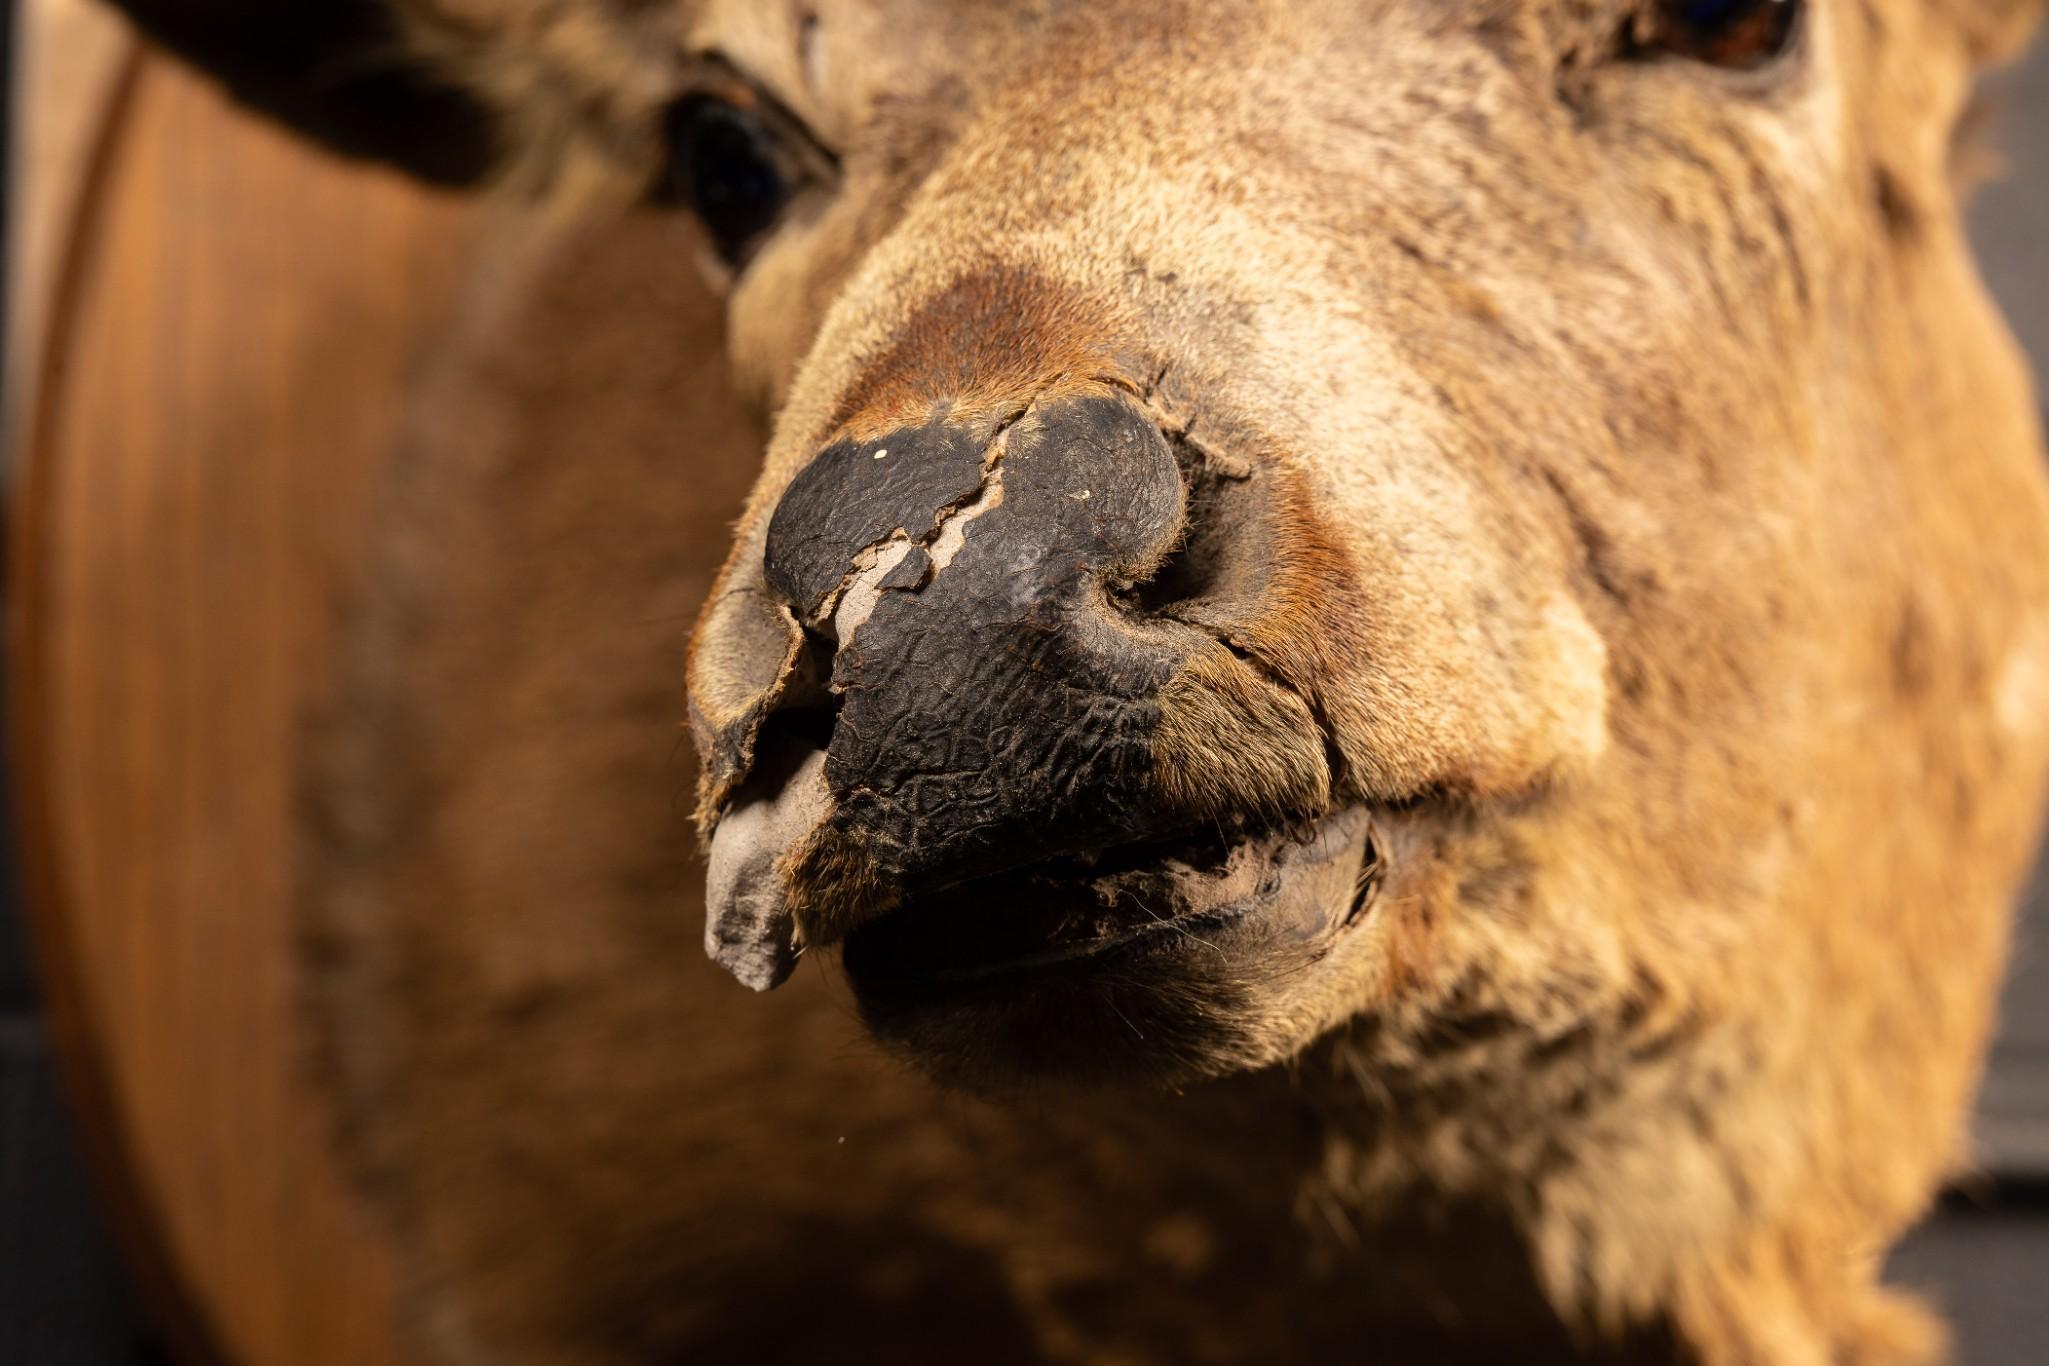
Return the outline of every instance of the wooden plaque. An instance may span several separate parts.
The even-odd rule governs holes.
[[[335,575],[358,557],[410,378],[455,306],[479,213],[470,205],[319,153],[232,107],[206,83],[74,0],[39,0],[31,12],[27,137],[18,147],[18,217],[9,480],[9,674],[13,759],[32,931],[70,1088],[117,1236],[181,1357],[240,1366],[383,1366],[404,1361],[392,1329],[393,1264],[375,1223],[340,1183],[302,1069],[291,989],[290,764],[301,716],[327,678]]]

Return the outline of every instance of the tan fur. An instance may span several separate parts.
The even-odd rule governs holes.
[[[353,1139],[397,1215],[451,1363],[810,1359],[909,1335],[878,1358],[1194,1361],[1529,1359],[1568,1352],[1725,1363],[1920,1362],[1941,1354],[1933,1321],[1876,1283],[1882,1253],[1959,1165],[2015,888],[2039,830],[2049,757],[2049,490],[2030,382],[1965,250],[1949,155],[1977,64],[2011,51],[2039,5],[1997,0],[1819,0],[1801,61],[1773,81],[1607,59],[1618,4],[1251,3],[539,5],[461,28],[477,85],[532,107],[559,84],[603,94],[522,111],[613,147],[639,148],[693,52],[720,51],[837,145],[844,169],[731,285],[726,341],[739,391],[773,410],[773,436],[718,585],[706,572],[737,477],[706,493],[678,472],[687,440],[739,451],[721,378],[679,365],[715,338],[666,333],[691,307],[667,230],[640,218],[540,252],[492,288],[434,400],[385,571],[367,600],[352,705],[329,730],[318,868],[321,1020]],[[872,1058],[819,975],[763,1003],[726,991],[697,960],[693,870],[673,841],[685,776],[668,758],[682,617],[709,590],[689,669],[700,720],[743,716],[789,667],[788,630],[756,583],[767,517],[794,473],[831,437],[881,433],[943,405],[986,417],[1101,385],[1126,391],[1263,499],[1244,514],[1246,593],[1164,695],[1158,767],[1189,813],[1372,807],[1386,873],[1367,915],[1303,972],[1231,981],[1232,1048],[1187,1067],[1226,1076],[1183,1093],[1046,1091],[1000,1111],[933,1091]],[[648,61],[626,32],[675,34],[677,61]]]

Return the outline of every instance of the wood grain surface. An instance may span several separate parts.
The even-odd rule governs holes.
[[[7,341],[9,431],[15,430],[20,406],[14,398],[32,387],[52,289],[58,275],[57,262],[93,160],[93,151],[138,45],[117,14],[92,0],[28,0],[15,6],[15,111],[9,162],[14,179],[13,212],[7,236],[10,295]]]
[[[14,778],[24,811],[34,937],[83,1117],[126,1234],[158,1301],[187,1301],[182,1346],[249,1366],[378,1366],[403,1360],[392,1331],[393,1270],[377,1228],[339,1183],[300,1064],[291,975],[290,760],[304,710],[327,678],[335,578],[361,557],[372,491],[392,447],[407,388],[461,290],[478,212],[375,171],[326,159],[236,111],[197,78],[156,56],[142,58],[89,167],[47,283],[54,299],[26,455],[17,450],[9,522]]]

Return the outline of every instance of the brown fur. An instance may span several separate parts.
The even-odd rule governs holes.
[[[678,472],[724,385],[688,360],[715,338],[667,332],[692,311],[663,230],[643,218],[512,256],[442,380],[363,628],[352,706],[330,730],[318,868],[321,1020],[353,1141],[404,1227],[423,1304],[450,1362],[580,1363],[844,1355],[933,1360],[1014,1348],[1022,1359],[1153,1361],[1588,1356],[1728,1362],[1922,1361],[1940,1353],[1934,1323],[1875,1281],[1882,1253],[1959,1163],[2015,886],[2039,828],[2049,753],[2049,488],[2029,383],[1964,249],[1949,157],[1976,64],[2011,51],[2037,5],[1953,0],[1816,3],[1803,59],[1748,83],[1678,64],[1620,67],[1607,56],[1619,5],[959,5],[854,0],[800,7],[519,5],[460,30],[477,85],[635,166],[672,68],[607,35],[663,28],[752,72],[844,154],[843,173],[732,283],[727,341],[741,391],[774,409],[774,436],[718,586],[703,568],[739,479],[719,460]],[[1180,1094],[1049,1086],[1001,1111],[937,1092],[871,1058],[818,974],[764,1003],[725,990],[698,961],[665,732],[683,617],[709,588],[690,680],[711,727],[761,706],[790,660],[756,583],[766,518],[794,473],[832,435],[886,430],[944,403],[992,418],[1067,385],[1120,384],[1260,496],[1232,503],[1243,587],[1164,698],[1159,768],[1189,811],[1370,805],[1387,867],[1369,912],[1302,971],[1242,974],[1183,1007],[1234,1012],[1230,1051],[1180,1065],[1228,1075]],[[938,1071],[973,1066],[943,1027],[918,1045]]]

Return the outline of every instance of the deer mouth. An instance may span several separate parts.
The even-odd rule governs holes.
[[[1382,872],[1371,814],[1358,807],[1280,831],[1233,840],[1203,839],[1125,846],[1088,859],[1063,858],[916,897],[853,930],[843,943],[843,965],[861,1017],[872,1034],[942,1083],[998,1095],[1051,1083],[1112,1086],[1131,1079],[1173,1086],[1275,1062],[1276,1021],[1300,1015],[1303,993],[1354,928],[1367,922]]]
[[[1355,804],[1330,813],[1137,840],[1114,838],[1118,820],[1105,816],[1105,845],[1038,853],[1013,865],[966,870],[958,877],[877,878],[862,827],[839,825],[845,809],[827,779],[825,751],[785,737],[761,748],[754,785],[723,813],[710,841],[706,951],[744,984],[765,991],[788,979],[801,955],[838,945],[853,998],[870,1032],[943,1080],[977,1088],[1060,1079],[1153,1077],[1171,1083],[1272,1061],[1263,1050],[1300,1014],[1348,931],[1362,923],[1385,872],[1376,808]]]
[[[807,939],[821,924],[806,881],[789,874],[832,807],[820,753],[768,766],[764,795],[741,802],[722,821],[712,841],[706,949],[741,982],[765,991],[789,977],[800,953],[837,941],[856,1004],[871,1032],[943,1081],[978,1089],[1050,1081],[1151,1077],[1171,1084],[1263,1063],[1273,1015],[1298,1010],[1298,985],[1312,977],[1367,912],[1385,872],[1374,810],[1361,806],[1254,830],[1193,834],[1059,854],[1003,870],[899,891],[837,934]]]
[[[1254,836],[1199,835],[1131,844],[1088,855],[1067,856],[957,884],[920,897],[852,931],[844,944],[844,964],[858,991],[906,993],[926,988],[1000,987],[1006,980],[1127,968],[1139,960],[1169,961],[1184,956],[1229,960],[1251,926],[1265,949],[1291,945],[1307,948],[1358,919],[1380,874],[1367,812],[1358,809]]]

